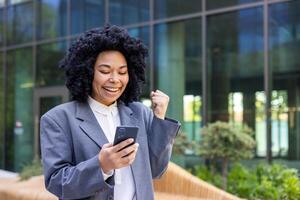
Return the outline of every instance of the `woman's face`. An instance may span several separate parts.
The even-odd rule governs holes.
[[[94,77],[92,85],[92,97],[99,102],[108,106],[115,102],[123,93],[128,83],[129,79],[127,64],[126,60],[122,53],[118,51],[108,50],[110,51],[104,51],[100,53],[97,57],[94,67]]]

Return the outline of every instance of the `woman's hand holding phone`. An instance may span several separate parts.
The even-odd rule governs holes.
[[[135,158],[138,148],[139,144],[138,143],[134,143],[134,139],[130,138],[126,140],[121,142],[120,143],[113,146],[112,144],[108,143],[103,145],[101,150],[98,155],[98,160],[99,158],[100,165],[104,173],[108,173],[112,170],[117,169],[128,166],[128,165],[132,164]]]

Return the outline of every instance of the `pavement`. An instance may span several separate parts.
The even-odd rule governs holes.
[[[11,171],[1,170],[0,168],[0,178],[11,178],[19,176],[18,175],[18,173],[10,172]]]

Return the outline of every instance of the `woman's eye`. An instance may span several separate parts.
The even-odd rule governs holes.
[[[119,72],[120,75],[124,75],[127,74],[127,71],[123,72]]]
[[[105,74],[109,74],[111,72],[105,71],[100,71],[100,73]]]

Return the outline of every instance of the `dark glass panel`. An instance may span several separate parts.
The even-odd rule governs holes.
[[[109,3],[109,12],[110,16],[109,17],[109,21],[113,24],[123,25],[137,23],[147,21],[149,20],[149,0],[110,0]]]
[[[24,49],[20,49],[8,51],[7,58],[7,68],[6,91],[8,91],[6,94],[6,142],[6,162],[8,169],[18,171],[26,164],[32,160],[33,154],[33,112],[33,89],[32,48],[26,48]]]
[[[206,3],[207,10],[208,9],[216,9],[224,7],[233,6],[249,3],[258,2],[262,1],[263,0],[207,0]]]
[[[154,0],[154,17],[155,19],[166,18],[175,16],[180,15],[189,14],[202,11],[201,10],[202,2],[201,0],[187,0],[183,1],[181,0],[163,0],[165,1],[159,0]]]
[[[290,1],[290,2],[274,4],[270,5],[269,14],[269,62],[272,73],[273,93],[272,98],[272,148],[274,156],[287,157],[292,160],[300,160],[300,61],[299,57],[300,47],[300,15],[299,11],[300,7],[300,1]]]
[[[7,34],[8,44],[18,44],[32,41],[33,31],[33,3],[30,1],[27,2],[15,4],[8,6],[8,13],[7,30]]]
[[[263,19],[262,8],[255,8],[217,15],[208,17],[207,38],[207,54],[208,76],[208,122],[223,121],[230,122],[239,125],[246,124],[255,130],[257,143],[257,154],[263,156],[266,154],[266,136],[265,102],[264,83],[263,74],[264,76],[263,47]]]
[[[157,88],[168,94],[170,98],[167,116],[175,118],[181,121],[183,126],[182,129],[187,135],[189,139],[199,140],[200,134],[200,129],[202,118],[201,112],[202,106],[202,73],[201,40],[201,19],[193,19],[174,23],[157,25],[155,28],[154,36],[154,52],[155,81]]]
[[[36,81],[36,86],[40,87],[43,86],[49,86],[64,85],[64,72],[63,70],[58,68],[58,64],[59,62],[63,57],[65,53],[66,49],[66,42],[57,42],[59,43],[54,43],[41,45],[37,47],[37,60]]]
[[[67,0],[39,0],[37,3],[37,38],[40,39],[59,37],[63,36],[66,34],[67,28],[67,18],[66,14],[67,10]]]
[[[128,30],[129,34],[134,37],[136,37],[142,40],[143,43],[149,48],[149,27],[144,27],[140,28],[133,28]],[[142,101],[148,101],[149,103],[150,85],[150,66],[149,57],[147,57],[146,60],[147,65],[146,70],[145,77],[146,75],[146,81],[142,89],[142,92],[141,97]],[[148,48],[149,52],[150,52],[150,48],[149,50]]]
[[[71,0],[71,33],[74,34],[80,33],[88,29],[96,27],[102,26],[104,22],[104,0]]]

